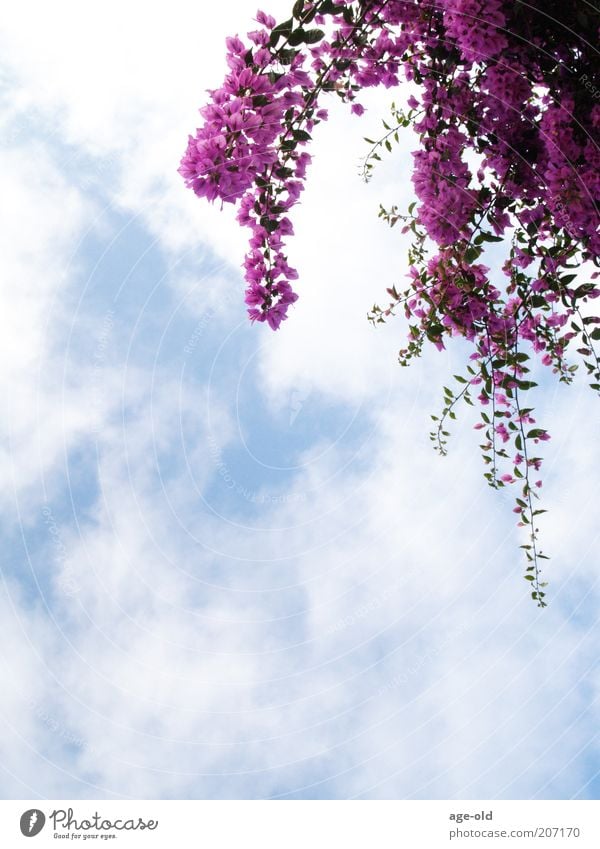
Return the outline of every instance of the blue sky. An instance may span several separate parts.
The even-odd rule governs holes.
[[[411,138],[367,187],[356,176],[356,163],[388,103],[389,93],[373,94],[363,123],[339,110],[317,138],[311,184],[298,211],[290,258],[300,269],[300,301],[277,335],[245,321],[240,267],[245,242],[230,213],[205,206],[185,191],[175,169],[205,91],[222,79],[224,35],[250,28],[255,7],[238,0],[217,14],[174,2],[162,13],[109,3],[94,22],[94,40],[81,5],[39,6],[39,27],[32,31],[26,10],[13,9],[2,25],[3,181],[2,423],[0,525],[4,537],[0,599],[3,751],[0,792],[4,798],[596,798],[600,787],[598,736],[598,408],[583,382],[566,389],[546,382],[535,403],[553,437],[546,450],[543,538],[549,554],[550,607],[542,613],[527,599],[510,501],[484,486],[471,411],[461,412],[446,459],[433,454],[428,440],[429,414],[439,407],[443,382],[460,368],[462,351],[429,352],[407,372],[395,364],[402,337],[401,319],[375,332],[365,314],[390,283],[403,281],[406,243],[377,220],[378,203],[408,202]]]

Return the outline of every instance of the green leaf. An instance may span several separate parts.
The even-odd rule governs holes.
[[[293,131],[293,136],[296,141],[310,141],[312,137],[309,133],[300,129],[298,129]]]
[[[577,287],[573,293],[575,298],[578,299],[583,297],[588,294],[594,289],[594,285],[591,283],[585,283]]]
[[[290,65],[295,57],[298,53],[298,51],[293,49],[282,49],[278,51],[278,56],[279,60],[282,65]]]
[[[533,294],[529,299],[530,304],[534,307],[541,308],[548,305],[547,300],[542,296],[538,294]]]
[[[482,248],[478,247],[471,246],[466,249],[464,256],[467,263],[472,263],[476,261],[480,256],[482,252]]]
[[[344,19],[346,23],[350,25],[354,23],[354,12],[351,6],[344,6],[342,14]]]
[[[304,36],[304,40],[306,44],[314,44],[320,41],[324,38],[325,34],[324,30],[318,29],[313,29],[306,32]]]
[[[300,27],[294,31],[289,34],[288,39],[288,43],[293,46],[297,46],[305,42],[306,38],[306,32]]]
[[[280,37],[288,35],[292,30],[294,21],[292,17],[290,19],[276,26],[271,32],[269,43],[272,46],[276,46],[277,43]]]

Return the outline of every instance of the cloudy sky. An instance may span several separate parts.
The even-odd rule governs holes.
[[[444,357],[433,350],[406,371],[395,363],[404,336],[401,319],[375,331],[365,313],[405,271],[406,242],[377,219],[378,203],[410,202],[410,135],[367,187],[356,174],[359,158],[389,104],[390,92],[370,96],[362,120],[332,106],[332,120],[319,129],[309,187],[298,210],[289,260],[301,270],[300,300],[279,333],[246,323],[240,267],[245,241],[230,212],[211,208],[186,191],[175,170],[208,88],[220,85],[224,71],[224,37],[253,28],[254,2],[141,4],[14,3],[0,25],[2,186],[0,526],[2,530],[0,609],[1,721],[0,795],[13,798],[597,798],[600,787],[598,624],[598,407],[583,380],[569,388],[545,384],[534,401],[553,438],[546,449],[543,538],[548,554],[549,608],[540,612],[528,598],[509,496],[492,492],[482,479],[473,411],[463,410],[446,459],[432,453],[428,418],[440,405],[442,386],[465,358],[458,345]],[[272,0],[268,10],[282,17],[290,2]]]

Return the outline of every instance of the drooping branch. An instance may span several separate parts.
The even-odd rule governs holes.
[[[308,148],[317,125],[328,118],[324,98],[336,94],[358,117],[364,112],[359,93],[371,87],[395,88],[405,81],[411,84],[407,111],[393,107],[393,121],[366,154],[364,176],[410,129],[418,136],[412,171],[415,199],[405,216],[396,206],[379,214],[392,225],[401,220],[414,237],[409,253],[408,285],[389,282],[390,306],[373,308],[370,319],[377,324],[391,317],[399,306],[408,323],[408,343],[398,356],[404,366],[421,353],[427,341],[443,351],[453,337],[465,338],[474,348],[459,395],[448,390],[437,434],[437,447],[445,452],[445,419],[454,417],[457,400],[471,401],[471,389],[478,385],[486,479],[496,488],[522,481],[524,495],[514,510],[534,528],[533,491],[529,481],[530,468],[539,469],[542,458],[527,456],[527,439],[547,440],[545,429],[524,427],[535,422],[520,398],[537,385],[529,377],[529,357],[537,357],[568,384],[577,366],[568,362],[569,347],[576,338],[594,389],[600,390],[600,364],[593,343],[600,338],[599,317],[589,314],[588,303],[600,294],[588,264],[600,265],[600,64],[596,44],[600,15],[590,4],[567,4],[557,1],[463,0],[297,0],[288,19],[280,23],[262,11],[246,42],[238,37],[227,39],[228,76],[201,112],[203,124],[190,139],[179,172],[198,196],[238,205],[238,221],[252,232],[245,261],[246,299],[250,318],[277,329],[298,297],[293,287],[299,273],[288,262],[286,241],[294,233],[290,216],[303,191],[311,159]],[[535,537],[532,552],[536,602],[543,604]]]

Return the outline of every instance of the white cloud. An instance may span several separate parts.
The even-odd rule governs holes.
[[[43,499],[44,474],[53,467],[65,444],[74,442],[94,426],[94,414],[104,415],[106,406],[94,410],[93,388],[90,384],[91,367],[65,379],[65,343],[72,325],[73,283],[82,284],[78,242],[94,225],[94,208],[64,177],[41,143],[32,143],[3,149],[5,167],[0,178],[0,189],[5,200],[0,221],[3,263],[3,272],[0,293],[1,350],[0,361],[0,387],[7,409],[2,426],[5,440],[0,459],[1,490],[6,504],[11,502],[14,493],[37,488],[37,502]]]
[[[398,425],[401,409],[390,404],[371,442],[370,469],[339,474],[351,449],[341,441],[328,457],[301,470],[282,503],[252,512],[233,510],[220,520],[205,510],[215,503],[212,489],[196,490],[174,470],[178,499],[173,513],[168,479],[158,486],[151,423],[160,444],[186,407],[170,405],[175,393],[167,386],[151,407],[142,403],[125,431],[107,430],[100,445],[99,468],[102,495],[80,528],[64,535],[66,553],[50,604],[57,624],[43,655],[65,689],[52,711],[82,741],[76,758],[54,751],[54,763],[69,766],[85,782],[68,781],[69,795],[89,796],[89,781],[101,795],[156,796],[296,795],[465,797],[528,796],[550,781],[548,795],[560,797],[586,781],[583,762],[561,774],[562,765],[586,743],[593,717],[581,722],[589,701],[580,688],[594,655],[591,626],[570,618],[570,605],[561,605],[561,573],[552,574],[552,606],[540,616],[525,595],[511,521],[498,522],[498,502],[480,481],[478,466],[470,461],[469,433],[458,437],[452,455],[432,466],[418,415]],[[197,442],[205,447],[206,424],[196,423]],[[73,596],[60,591],[68,579],[78,588]]]
[[[166,10],[158,5],[136,2],[121,4],[112,0],[95,9],[64,0],[51,8],[42,3],[36,4],[36,27],[31,27],[31,11],[15,7],[4,20],[0,35],[4,62],[10,76],[12,91],[7,100],[19,120],[41,125],[49,136],[54,135],[92,156],[108,159],[118,183],[111,187],[111,200],[135,212],[143,211],[147,222],[168,244],[182,250],[196,244],[204,231],[221,255],[229,256],[236,241],[237,228],[225,226],[217,211],[197,202],[176,173],[189,131],[194,131],[207,88],[219,87],[225,70],[224,42],[227,35],[252,29],[255,5],[239,0],[218,6],[177,1]],[[271,3],[275,12],[287,9],[285,0]],[[238,236],[238,247],[242,249],[243,239]]]

